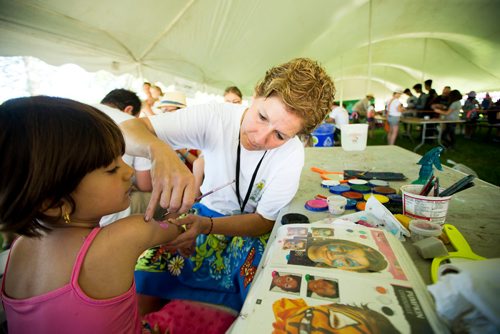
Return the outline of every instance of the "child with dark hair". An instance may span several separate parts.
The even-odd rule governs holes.
[[[134,267],[139,256],[146,249],[172,240],[184,231],[183,227],[167,222],[155,222],[145,223],[142,216],[130,216],[103,228],[98,227],[102,216],[125,209],[128,205],[133,170],[122,161],[125,143],[120,129],[110,118],[93,107],[67,99],[38,96],[10,100],[0,105],[0,175],[0,227],[2,231],[15,232],[21,236],[12,244],[2,284],[1,297],[5,311],[9,333],[39,332],[44,333],[137,333],[142,331],[134,279]]]

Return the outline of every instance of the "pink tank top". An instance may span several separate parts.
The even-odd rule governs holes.
[[[78,254],[72,273],[70,283],[62,287],[45,294],[25,299],[11,299],[5,293],[4,281],[7,274],[10,255],[6,265],[4,279],[2,283],[1,295],[7,320],[9,334],[24,333],[94,333],[141,333],[141,326],[134,281],[130,289],[122,295],[110,299],[100,300],[93,299],[85,295],[78,285],[78,278],[82,264],[89,247],[100,229],[95,227],[86,238],[83,245]]]

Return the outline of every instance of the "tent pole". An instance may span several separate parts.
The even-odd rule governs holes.
[[[369,7],[368,28],[368,75],[367,92],[365,93],[371,93],[372,70],[372,0],[370,0],[369,3]]]
[[[339,105],[342,106],[343,104],[344,84],[344,80],[343,75],[344,77],[343,68],[343,56],[342,54],[340,61],[341,59],[341,69],[340,74],[341,72],[340,90],[340,100]]]
[[[421,65],[422,71],[421,76],[421,82],[424,82],[425,78],[425,67],[426,63],[427,47],[427,38],[424,38],[423,52],[422,63],[422,67]]]

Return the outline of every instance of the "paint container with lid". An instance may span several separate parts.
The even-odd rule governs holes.
[[[401,214],[403,213],[402,202],[402,196],[397,194],[390,194],[386,196],[390,199],[388,203],[384,203],[384,205],[391,213],[396,214]]]
[[[281,221],[282,225],[293,224],[305,224],[309,223],[309,219],[305,215],[297,213],[290,213],[283,215],[283,216]]]
[[[332,195],[327,198],[328,208],[330,213],[335,215],[339,215],[344,213],[346,204],[347,204],[347,200],[345,197],[338,195]]]
[[[409,184],[411,185],[405,185],[401,187],[403,202],[403,214],[412,218],[413,219],[417,219],[426,220],[433,223],[444,224],[446,217],[451,196],[436,197],[432,196],[425,196],[419,195],[423,185]],[[438,192],[442,192],[445,188],[440,188]]]
[[[337,185],[339,186],[335,186],[329,187],[329,189],[330,193],[331,193],[339,195],[350,190],[350,187],[346,185]]]
[[[353,185],[367,185],[368,181],[361,179],[349,179],[348,182],[348,184],[352,186]]]
[[[336,180],[324,180],[321,182],[321,186],[324,188],[328,188],[332,186],[336,186],[340,185],[340,182]]]
[[[370,180],[368,183],[369,186],[374,187],[380,186],[385,187],[389,186],[389,182],[388,182],[384,180],[378,180],[374,179],[376,180]]]
[[[411,240],[414,242],[430,237],[439,237],[442,232],[442,226],[438,224],[430,222],[424,220],[412,219],[409,225],[409,229],[411,233]]]
[[[341,195],[349,199],[360,200],[363,198],[363,194],[359,193],[360,192],[346,191],[348,192],[343,192]]]
[[[358,192],[363,194],[370,193],[372,190],[372,188],[367,185],[352,185],[351,188],[352,191]]]
[[[364,196],[364,200],[367,201],[368,201],[369,198],[372,197],[376,198],[380,203],[384,204],[389,202],[389,198],[386,196],[378,194],[365,194]]]
[[[346,210],[355,210],[357,202],[356,200],[352,199],[347,199],[346,208]]]
[[[356,207],[356,211],[364,211],[366,206],[366,202],[364,201],[359,201],[358,203],[357,201]]]
[[[386,186],[375,186],[377,187],[373,187],[373,193],[377,194],[386,195],[392,194],[396,194],[397,191],[393,188]]]
[[[390,194],[386,196],[390,199],[390,201],[393,203],[397,203],[402,204],[402,195],[394,194]]]
[[[305,204],[305,208],[310,211],[316,211],[314,212],[324,211],[328,210],[328,206],[327,201],[314,199],[315,200],[308,200]]]

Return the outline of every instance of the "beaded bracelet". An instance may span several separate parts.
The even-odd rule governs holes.
[[[189,150],[186,150],[186,153],[182,155],[185,160],[186,160],[189,154],[190,154]]]
[[[205,234],[208,235],[212,232],[214,222],[213,221],[212,217],[208,217],[210,220],[211,224],[210,229],[208,233]]]

